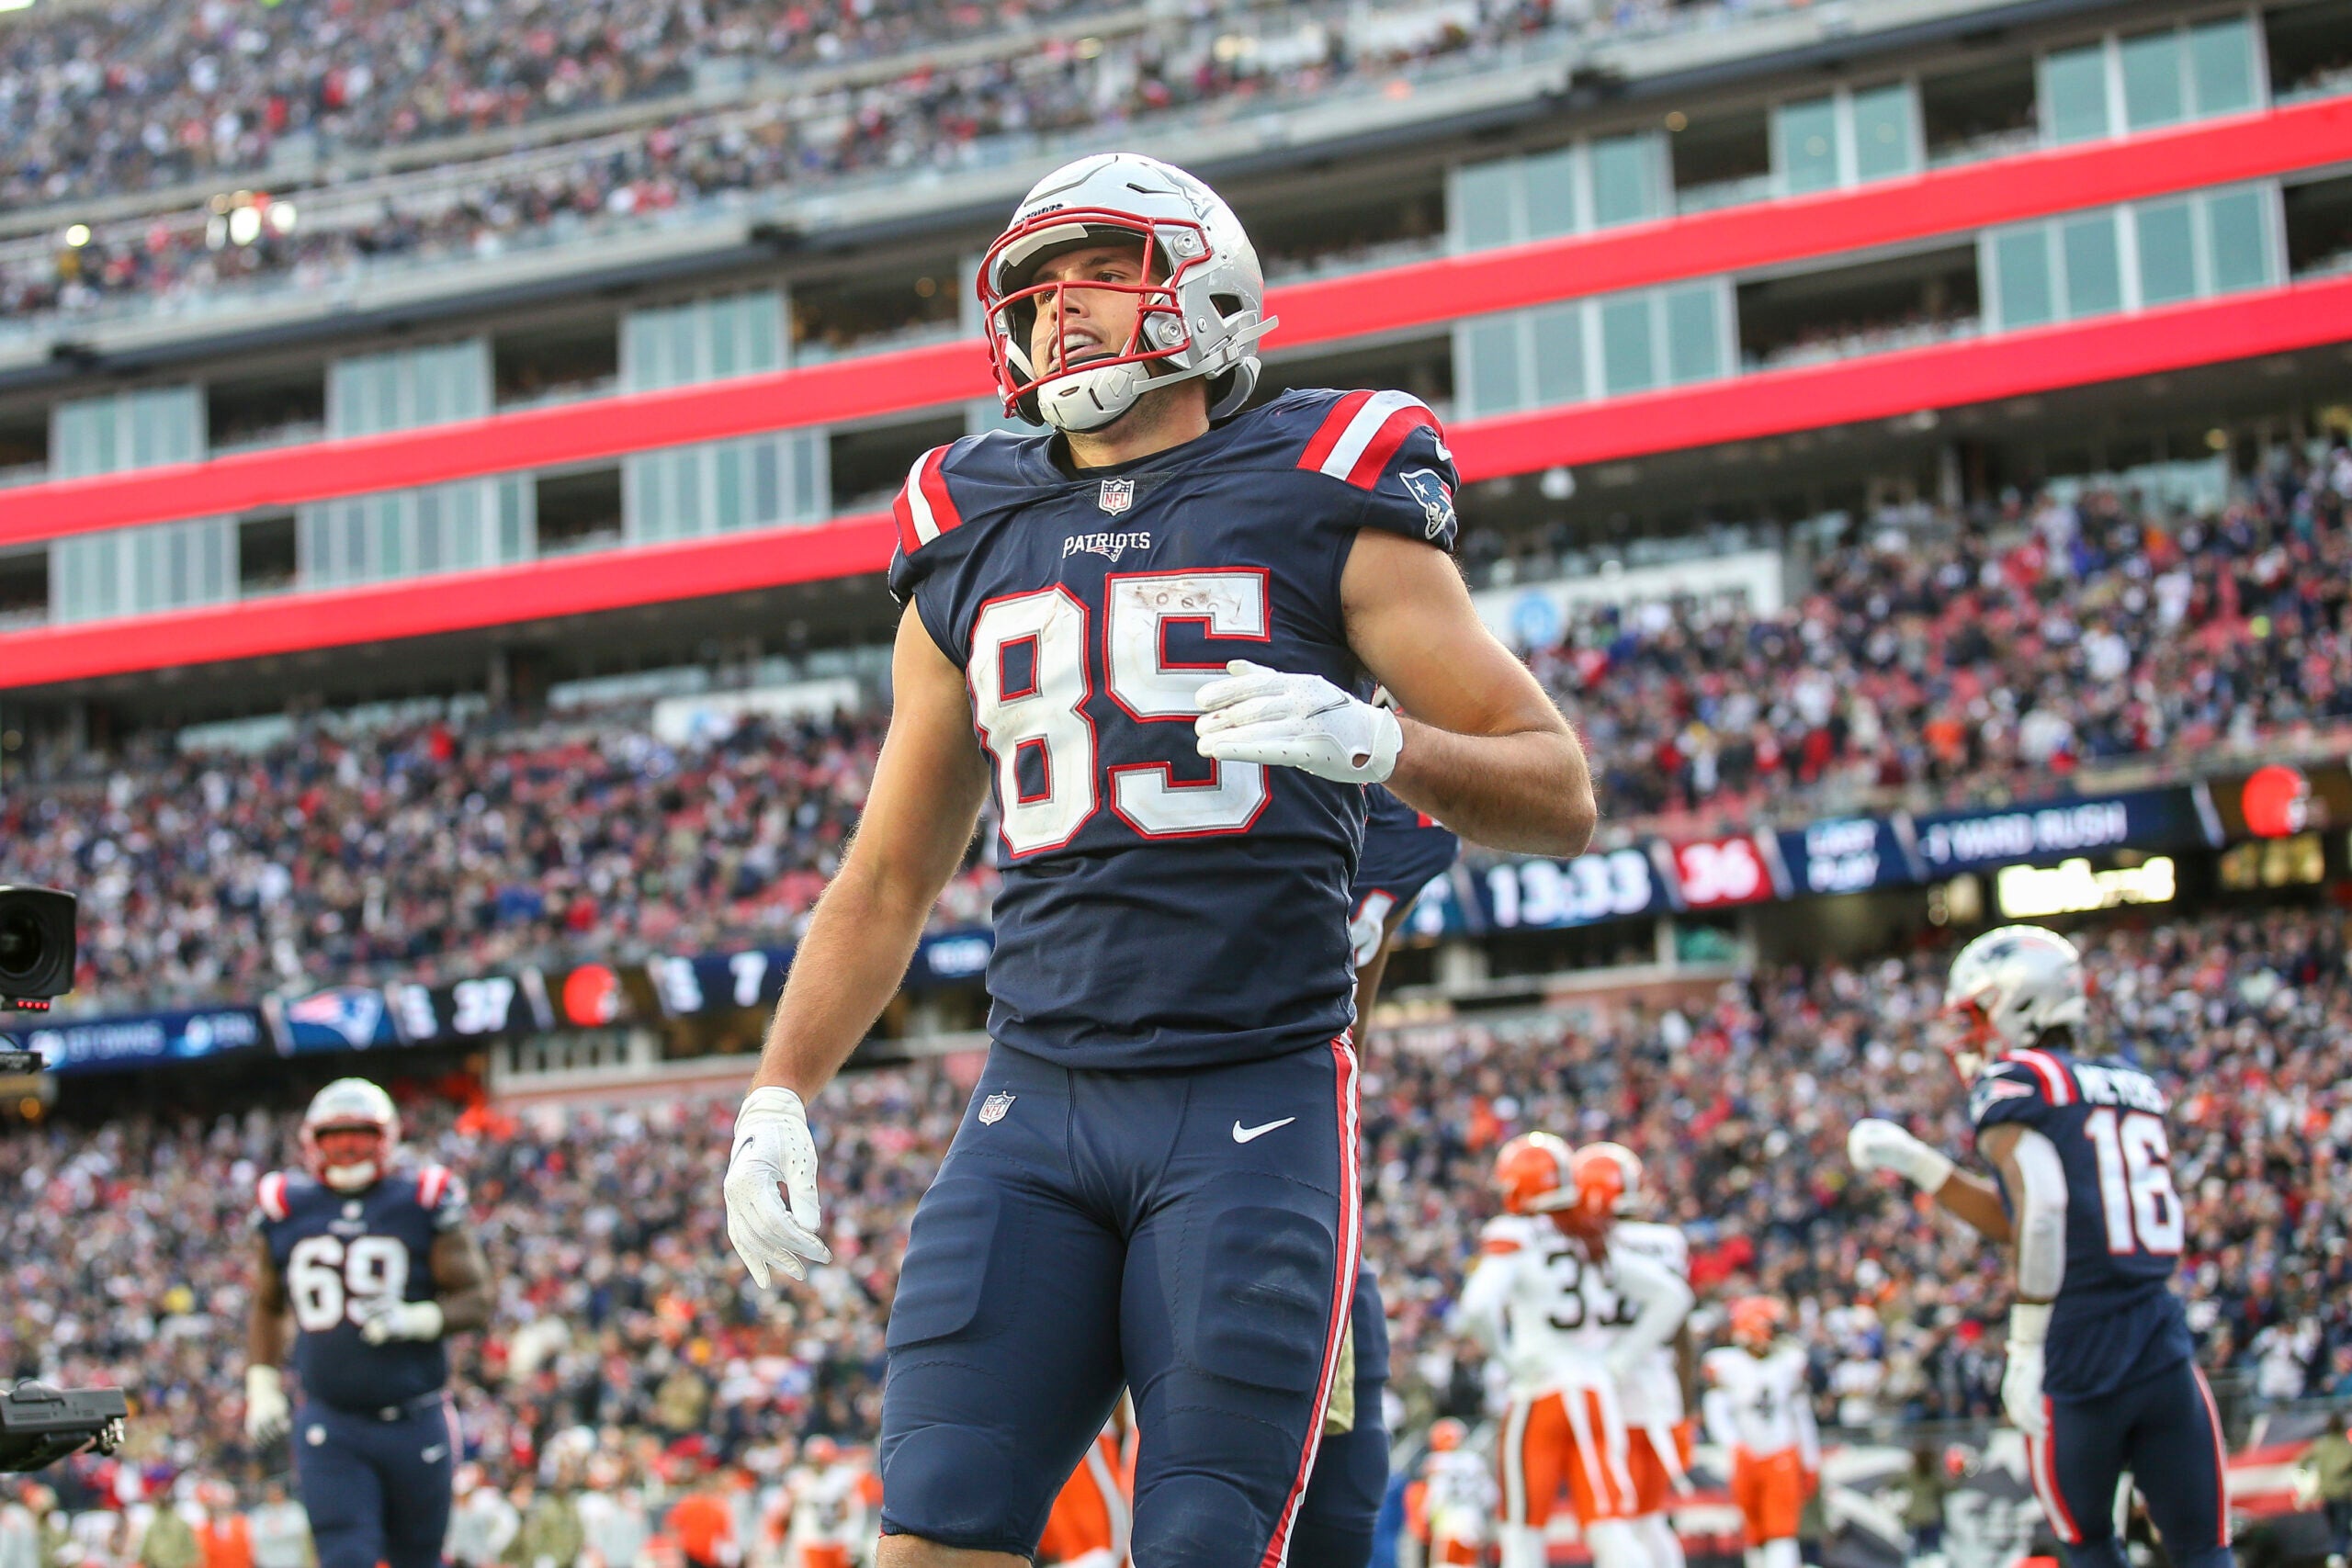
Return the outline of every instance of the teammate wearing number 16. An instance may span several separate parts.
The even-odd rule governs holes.
[[[989,979],[992,1050],[956,1140],[915,1217],[892,1311],[880,1437],[884,1567],[1026,1559],[1058,1489],[1128,1384],[1140,1430],[1131,1551],[1137,1565],[1283,1563],[1345,1348],[1359,1236],[1349,889],[1373,783],[1482,843],[1566,857],[1584,849],[1596,815],[1582,750],[1539,684],[1481,626],[1453,564],[1455,470],[1430,410],[1400,392],[1295,391],[1251,408],[1266,306],[1257,256],[1234,213],[1202,182],[1152,159],[1120,153],[1081,159],[1038,184],[981,263],[979,299],[1006,411],[1050,431],[974,435],[921,457],[896,502],[894,713],[856,837],[802,942],[737,1131],[726,1187],[730,1235],[759,1283],[822,1259],[816,1151],[805,1110],[886,1004],[991,791],[1003,874]],[[1409,717],[1368,703],[1377,680]]]
[[[399,1159],[400,1120],[388,1094],[368,1080],[345,1077],[319,1091],[300,1128],[305,1173],[265,1175],[257,1189],[258,1269],[250,1308],[245,1428],[257,1446],[291,1433],[293,1459],[321,1568],[432,1568],[439,1563],[450,1513],[458,1440],[444,1391],[449,1370],[444,1336],[487,1324],[492,1298],[483,1253],[467,1227],[464,1187],[445,1167]],[[279,1367],[290,1332],[301,1404],[289,1403]]]
[[[2063,936],[2020,925],[1987,932],[1964,947],[1952,966],[1946,1000],[1961,1029],[1947,1046],[1966,1084],[1978,1149],[2000,1175],[1996,1188],[1886,1120],[1862,1120],[1849,1132],[1849,1155],[1860,1168],[1899,1173],[1994,1242],[2015,1245],[2015,1290],[2002,1393],[2007,1412],[2026,1435],[2032,1486],[2074,1568],[2124,1568],[2117,1524],[2120,1476],[2128,1470],[2178,1568],[2224,1568],[2231,1557],[2222,1427],[2178,1300],[2168,1288],[2184,1246],[2184,1212],[2170,1175],[2165,1093],[2139,1067],[2086,1054],[2087,993],[2079,954]]]

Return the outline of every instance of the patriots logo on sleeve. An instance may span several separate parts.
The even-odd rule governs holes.
[[[1431,468],[1420,468],[1399,472],[1398,479],[1408,493],[1421,506],[1426,519],[1426,532],[1429,539],[1436,543],[1449,537],[1456,524],[1452,488],[1440,474]]]
[[[2007,1077],[2010,1065],[2002,1062],[1987,1068],[1972,1088],[1970,1097],[1970,1114],[1972,1122],[1981,1122],[1995,1105],[2004,1100],[2033,1098],[2038,1091],[2032,1083]]]

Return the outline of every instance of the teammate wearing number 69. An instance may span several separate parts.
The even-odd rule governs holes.
[[[492,1302],[488,1269],[478,1242],[466,1227],[467,1200],[461,1182],[443,1166],[399,1160],[400,1119],[388,1094],[368,1080],[345,1077],[319,1091],[300,1127],[304,1172],[265,1175],[257,1189],[258,1263],[249,1321],[245,1428],[256,1447],[291,1433],[293,1459],[321,1568],[433,1568],[441,1562],[458,1441],[444,1390],[449,1374],[445,1335],[487,1325]],[[289,1333],[301,1404],[289,1403],[280,1370]]]
[[[2015,1243],[2016,1280],[2002,1400],[2026,1438],[2033,1487],[2073,1568],[2123,1568],[2119,1479],[2128,1470],[2178,1568],[2222,1568],[2231,1559],[2222,1426],[2210,1390],[2197,1367],[2181,1303],[2167,1288],[2184,1247],[2184,1213],[2169,1171],[2165,1093],[2148,1074],[2124,1062],[2085,1055],[2088,997],[2079,954],[2064,938],[2036,927],[2012,926],[1981,935],[1957,956],[1947,988],[1947,1010],[1961,1021],[1946,1047],[1967,1085],[1978,1150],[2000,1175],[1996,1188],[1886,1120],[1866,1119],[1849,1132],[1849,1155],[1860,1168],[1896,1172],[1996,1243]]]
[[[940,887],[961,862],[991,791],[1002,875],[989,979],[992,1050],[956,1140],[914,1219],[887,1337],[881,1568],[1027,1558],[1057,1490],[1127,1384],[1138,1407],[1132,1556],[1140,1568],[1284,1562],[1335,1380],[1344,1374],[1359,1234],[1349,888],[1374,783],[1482,843],[1565,857],[1584,849],[1596,814],[1582,750],[1535,680],[1482,626],[1453,563],[1455,469],[1430,410],[1401,392],[1295,391],[1250,408],[1268,319],[1258,259],[1237,217],[1205,184],[1148,157],[1106,153],[1065,166],[1033,189],[979,267],[980,308],[1006,411],[1050,431],[974,435],[919,457],[896,502],[894,713],[854,845],[810,920],[738,1125],[726,1188],[730,1235],[758,1283],[825,1259],[808,1107],[893,995]],[[1366,701],[1376,680],[1396,694],[1401,716]]]

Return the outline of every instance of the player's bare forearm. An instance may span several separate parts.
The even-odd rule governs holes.
[[[1422,544],[1369,529],[1359,534],[1342,578],[1341,592],[1350,646],[1374,677],[1386,686],[1404,710],[1402,750],[1387,785],[1398,797],[1474,841],[1498,849],[1566,857],[1583,852],[1599,818],[1589,767],[1575,733],[1531,672],[1484,626],[1451,559]]]
[[[462,1228],[444,1232],[435,1238],[429,1258],[436,1301],[442,1311],[444,1334],[480,1329],[488,1326],[494,1303],[489,1266],[478,1238],[469,1230]]]
[[[278,1366],[283,1359],[288,1340],[287,1303],[281,1279],[266,1242],[258,1244],[258,1260],[249,1314],[247,1340],[249,1365]]]
[[[1403,801],[1440,820],[1464,838],[1491,848],[1567,858],[1583,852],[1597,823],[1589,769],[1580,744],[1555,710],[1550,715],[1558,727],[1498,734],[1462,734],[1403,715],[1404,745],[1387,787]]]
[[[1980,1224],[1977,1229],[1985,1229],[1985,1239],[2015,1247],[2018,1229],[2008,1215],[2025,1213],[2025,1173],[2018,1168],[2018,1142],[2021,1129],[2009,1121],[1996,1126],[1988,1126],[1975,1144],[1975,1151],[1992,1162],[1992,1173],[2002,1178],[2002,1186],[1993,1190],[1992,1206],[2002,1212],[2002,1235],[1994,1235]],[[2028,1297],[2022,1285],[2018,1290],[2018,1300],[2047,1300]],[[2001,1192],[2008,1193],[2008,1208],[2002,1208]],[[1978,1178],[1978,1185],[1991,1186]]]
[[[865,807],[839,873],[818,901],[769,1029],[752,1086],[790,1088],[806,1101],[822,1089],[865,1034],[900,984],[933,905],[969,844],[987,784],[987,768],[972,732],[969,702],[961,673],[934,643],[911,609],[902,618],[893,659],[894,710]]]
[[[1999,1193],[1987,1179],[1956,1168],[1933,1195],[1939,1206],[1996,1245],[2008,1245],[2013,1239],[2011,1224]]]

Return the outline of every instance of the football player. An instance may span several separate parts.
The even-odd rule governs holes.
[[[258,1182],[256,1275],[249,1319],[245,1427],[249,1440],[262,1446],[291,1432],[298,1483],[322,1568],[434,1568],[442,1561],[458,1443],[445,1389],[449,1371],[446,1335],[487,1325],[492,1303],[489,1268],[468,1224],[465,1188],[446,1167],[401,1159],[399,1115],[385,1090],[363,1078],[343,1078],[318,1091],[300,1124],[302,1174],[269,1173]],[[290,1337],[301,1404],[290,1404],[280,1369]]]
[[[1485,1561],[1485,1546],[1496,1504],[1496,1483],[1488,1466],[1466,1446],[1467,1429],[1460,1419],[1446,1416],[1431,1424],[1419,1479],[1408,1487],[1405,1503],[1409,1530],[1421,1544],[1425,1568],[1474,1568]]]
[[[1333,1405],[1295,1529],[1289,1568],[1364,1568],[1371,1559],[1376,1517],[1388,1483],[1389,1438],[1382,1404],[1389,1369],[1385,1310],[1372,1269],[1360,1269],[1346,1360],[1351,1363],[1352,1399],[1343,1401],[1335,1385]],[[1356,969],[1355,1015],[1360,1045],[1368,1029],[1392,942],[1423,887],[1450,866],[1459,852],[1459,839],[1433,818],[1405,805],[1384,787],[1367,787],[1364,840],[1350,894],[1350,936]]]
[[[1732,1453],[1731,1493],[1743,1518],[1747,1568],[1797,1568],[1802,1559],[1797,1540],[1804,1503],[1817,1487],[1820,1464],[1818,1435],[1810,1403],[1804,1350],[1780,1337],[1785,1312],[1778,1299],[1755,1295],[1735,1301],[1728,1311],[1733,1345],[1708,1351],[1701,1367],[1708,1387],[1702,1404],[1711,1438]]]
[[[1358,1032],[1360,1043],[1367,1030],[1393,941],[1423,889],[1450,868],[1460,852],[1460,839],[1435,818],[1407,806],[1383,786],[1367,788],[1364,841],[1351,890],[1350,937],[1356,966]]]
[[[1697,1379],[1696,1353],[1687,1316],[1677,1327],[1671,1343],[1634,1366],[1620,1382],[1619,1393],[1628,1427],[1634,1433],[1636,1502],[1634,1528],[1655,1568],[1684,1568],[1685,1553],[1668,1512],[1675,1496],[1691,1490],[1688,1477],[1693,1436],[1687,1398]],[[1620,1189],[1607,1245],[1612,1253],[1634,1253],[1657,1262],[1688,1287],[1690,1272],[1689,1241],[1679,1226],[1638,1218],[1645,1199],[1644,1162],[1630,1149],[1615,1142],[1600,1142],[1579,1148],[1576,1160],[1605,1159],[1615,1168]]]
[[[1597,1568],[1657,1568],[1635,1521],[1643,1513],[1645,1484],[1660,1467],[1647,1432],[1628,1422],[1620,1393],[1672,1340],[1693,1303],[1690,1289],[1667,1268],[1641,1252],[1611,1245],[1613,1214],[1625,1190],[1621,1168],[1606,1151],[1575,1151],[1551,1134],[1532,1133],[1512,1139],[1498,1154],[1494,1174],[1505,1213],[1485,1227],[1480,1252],[1457,1309],[1462,1326],[1504,1360],[1512,1395],[1502,1438],[1503,1568],[1540,1568],[1544,1560],[1544,1530],[1564,1483]]]
[[[956,1139],[915,1217],[889,1324],[881,1439],[883,1568],[1029,1555],[1057,1493],[1127,1382],[1136,1401],[1136,1562],[1282,1561],[1318,1446],[1357,1280],[1356,1066],[1347,897],[1370,783],[1498,848],[1573,856],[1589,841],[1596,813],[1582,749],[1537,682],[1480,623],[1453,561],[1454,468],[1429,410],[1403,393],[1299,391],[1249,410],[1266,319],[1260,266],[1238,219],[1201,181],[1150,158],[1114,153],[1082,159],[1041,181],[982,260],[978,288],[1006,408],[1054,429],[1046,436],[976,435],[922,456],[899,495],[891,587],[907,604],[893,660],[894,715],[853,848],[812,917],[737,1126],[726,1187],[730,1236],[758,1283],[822,1260],[816,1152],[805,1109],[885,1006],[992,789],[1003,873],[989,977],[993,1047]],[[1395,691],[1407,716],[1364,700],[1375,680]]]
[[[2015,1279],[2002,1396],[2007,1414],[2025,1434],[2032,1479],[2042,1507],[2075,1568],[2119,1568],[2126,1561],[2115,1521],[2121,1472],[2130,1471],[2172,1560],[2182,1568],[2221,1568],[2232,1560],[2222,1428],[2178,1298],[2168,1288],[2184,1246],[2184,1211],[2170,1175],[2166,1094],[2150,1076],[2122,1060],[2089,1055],[2087,990],[2078,952],[2063,936],[2034,927],[2010,926],[1978,936],[1953,961],[1945,1002],[1961,1027],[1946,1047],[1965,1084],[1978,1151],[1998,1172],[1997,1188],[1886,1120],[1866,1119],[1849,1130],[1849,1154],[1859,1168],[1896,1172],[1996,1244],[2015,1244]]]

